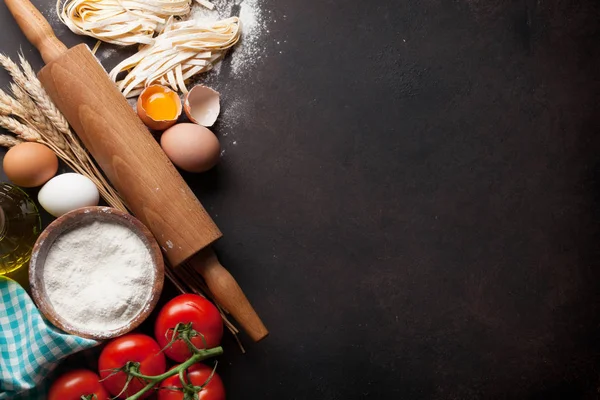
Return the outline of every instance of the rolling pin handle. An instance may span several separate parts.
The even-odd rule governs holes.
[[[210,290],[217,301],[223,307],[234,317],[251,339],[257,342],[264,338],[268,335],[268,331],[248,300],[240,287],[233,277],[220,263],[213,250],[209,248],[205,248],[193,257],[189,262],[197,272],[201,274]]]
[[[30,43],[38,49],[46,65],[59,57],[67,51],[67,47],[57,38],[52,28],[48,22],[29,0],[4,0],[9,10]]]

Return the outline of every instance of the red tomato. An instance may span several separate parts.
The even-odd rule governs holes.
[[[108,400],[108,394],[100,382],[98,375],[91,371],[82,369],[68,372],[58,378],[52,385],[49,391],[48,400],[81,400],[82,396],[95,395],[94,400]]]
[[[129,334],[113,340],[107,344],[100,354],[99,361],[99,369],[104,387],[114,396],[118,395],[122,390],[127,380],[127,375],[123,372],[119,372],[111,376],[112,370],[121,368],[128,362],[140,362],[140,373],[144,375],[151,376],[160,375],[166,371],[166,361],[160,347],[151,337],[141,334]],[[133,378],[126,391],[121,394],[118,398],[125,398],[138,392],[147,385],[142,379]],[[149,391],[141,398],[148,398],[153,392]]]
[[[212,377],[207,385],[199,392],[199,400],[225,400],[225,391],[223,383],[220,377],[215,373]],[[158,392],[158,400],[180,400],[184,399],[184,395],[182,391],[169,389],[169,387],[181,388],[182,386],[179,376],[175,375],[163,381],[160,386],[161,388]],[[205,384],[212,372],[213,369],[203,364],[193,364],[187,371],[187,376],[186,383],[191,383],[195,386],[200,386]]]
[[[190,341],[198,348],[213,348],[220,344],[223,333],[223,323],[219,311],[212,303],[201,296],[193,294],[184,294],[176,297],[170,301],[163,307],[158,315],[155,326],[155,337],[162,349],[171,341],[173,330],[179,323],[183,324],[192,323],[192,328],[203,335],[206,345],[200,336],[194,337]],[[184,340],[178,340],[164,351],[167,356],[177,362],[184,362],[192,355]]]

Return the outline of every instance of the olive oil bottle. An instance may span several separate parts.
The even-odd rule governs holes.
[[[16,270],[27,264],[30,258],[33,246],[41,230],[41,220],[37,207],[27,194],[17,187],[7,183],[0,183],[0,275],[7,274]]]

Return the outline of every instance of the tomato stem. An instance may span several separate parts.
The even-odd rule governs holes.
[[[204,350],[208,347],[204,335],[200,333],[193,329],[193,323],[182,324],[184,323],[178,323],[175,327],[170,329],[164,335],[168,338],[169,332],[173,332],[170,339],[169,343],[161,350],[161,352],[165,350],[174,344],[177,340],[181,340],[185,343],[192,354],[194,354],[201,350],[192,343],[191,339],[195,337],[200,337],[204,345]]]
[[[139,373],[139,368],[132,367],[129,371],[126,371],[129,376],[142,379],[149,383],[141,390],[135,394],[127,398],[126,400],[138,400],[147,392],[152,389],[155,385],[170,377],[178,374],[193,365],[205,359],[223,354],[223,350],[221,346],[210,349],[202,350],[197,349],[194,353],[188,360],[176,367],[160,375],[152,376],[147,376]]]
[[[179,378],[182,385],[182,390],[183,388],[184,392],[189,385],[186,383],[185,376],[185,370],[180,370],[178,376],[179,374]]]

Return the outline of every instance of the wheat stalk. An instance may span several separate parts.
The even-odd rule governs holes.
[[[11,90],[17,101],[22,107],[25,115],[21,117],[38,131],[45,140],[51,142],[67,155],[71,155],[72,153],[70,147],[66,141],[50,121],[45,116],[36,105],[29,95],[19,86],[14,83],[10,83]]]
[[[20,86],[26,86],[27,80],[24,74],[15,62],[4,54],[0,54],[0,63],[9,73],[13,79],[14,82]]]
[[[44,144],[56,153],[61,158],[67,160],[69,157],[59,148],[55,144],[44,139],[40,133],[35,128],[12,117],[6,116],[0,116],[0,127],[1,127],[15,134],[21,141],[34,142]]]
[[[48,95],[42,86],[30,64],[26,60],[22,54],[19,54],[19,58],[25,79],[25,85],[23,88],[27,91],[44,114],[60,132],[68,136],[73,136],[68,122],[62,113],[58,109]],[[11,68],[19,69],[15,63],[10,60],[13,65]]]
[[[9,148],[17,145],[18,144],[23,143],[23,141],[13,136],[5,134],[0,134],[0,146]]]
[[[14,115],[20,118],[25,118],[26,112],[21,104],[12,97],[7,93],[0,88],[0,113],[3,115]]]
[[[6,116],[0,116],[0,126],[14,133],[24,140],[24,141],[37,142],[41,141],[42,139],[40,135],[37,131],[26,125],[14,118]]]
[[[10,116],[12,113],[12,109],[7,105],[3,103],[0,103],[0,115],[6,116]]]
[[[68,122],[56,107],[47,94],[41,85],[32,68],[26,61],[22,55],[19,56],[24,65],[22,71],[18,64],[4,54],[0,54],[0,64],[9,72],[15,83],[28,93],[31,98],[40,109],[41,111],[59,131],[64,133],[70,130]]]

